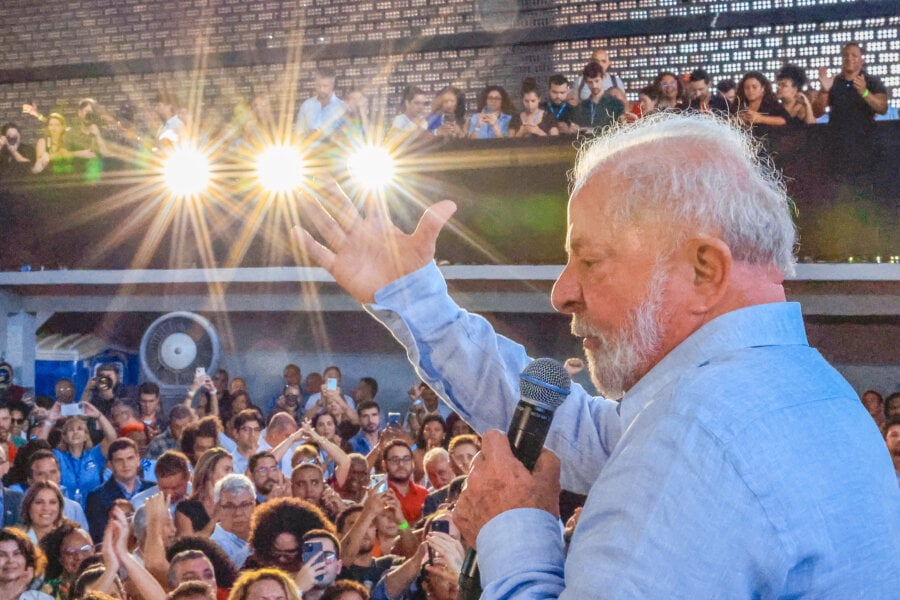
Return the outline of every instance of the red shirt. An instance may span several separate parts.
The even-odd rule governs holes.
[[[403,514],[409,524],[414,524],[421,518],[422,508],[428,495],[427,489],[411,481],[409,483],[409,493],[404,497],[392,482],[389,482],[389,487],[394,491],[400,502]]]

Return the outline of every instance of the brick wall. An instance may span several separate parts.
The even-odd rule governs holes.
[[[853,39],[866,44],[868,68],[891,88],[894,107],[900,97],[900,17],[885,9],[883,16],[856,18],[863,3],[820,0],[693,1],[669,0],[635,0],[591,2],[556,0],[268,0],[160,0],[152,3],[133,0],[85,0],[63,1],[4,0],[5,22],[17,24],[0,30],[5,62],[0,71],[0,120],[17,120],[33,135],[39,124],[20,115],[22,102],[36,102],[44,113],[56,108],[70,114],[79,97],[92,96],[110,111],[129,103],[139,115],[162,82],[186,99],[196,95],[198,114],[214,108],[227,117],[235,103],[256,89],[294,90],[298,101],[309,94],[310,75],[318,64],[336,67],[340,88],[363,87],[392,115],[402,87],[412,83],[433,92],[450,83],[465,89],[473,109],[476,90],[488,83],[501,83],[515,95],[524,76],[535,76],[541,83],[555,71],[576,75],[594,46],[609,47],[616,71],[626,80],[631,98],[662,69],[683,72],[703,64],[715,79],[737,78],[750,69],[772,74],[786,61],[804,66],[813,80],[818,66],[839,67],[839,44]],[[810,6],[833,12],[816,14],[816,23],[801,20]]]

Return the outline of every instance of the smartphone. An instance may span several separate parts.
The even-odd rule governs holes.
[[[399,412],[388,412],[387,426],[390,427],[399,428],[401,425],[401,416]]]
[[[80,416],[84,415],[84,411],[81,402],[76,403],[60,404],[60,415],[64,417],[75,416]]]
[[[323,551],[323,542],[304,542],[301,557],[302,564],[306,564],[316,555]],[[316,576],[316,581],[320,583],[324,581],[324,574]],[[324,560],[324,555],[321,555],[316,562],[320,562]]]
[[[206,376],[206,372],[204,367],[197,367],[195,370],[195,377],[198,378],[203,378]]]
[[[430,531],[438,531],[449,535],[449,521],[445,520],[435,520],[430,523]],[[428,564],[433,566],[434,562],[434,557],[431,546],[428,546]]]
[[[388,487],[387,477],[386,474],[374,474],[370,476],[370,488],[376,493],[382,493],[387,491]]]
[[[337,379],[335,378],[328,378],[327,381],[327,389],[330,390],[337,390]]]

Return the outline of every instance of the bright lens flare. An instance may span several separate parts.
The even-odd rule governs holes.
[[[166,160],[163,170],[164,181],[169,190],[176,196],[186,196],[198,193],[206,189],[210,178],[209,164],[205,155],[195,148],[184,147],[174,150]]]
[[[366,189],[376,189],[386,186],[393,180],[395,173],[394,159],[386,149],[374,146],[365,146],[348,157],[348,170],[356,184]]]
[[[257,174],[262,185],[271,192],[288,192],[300,186],[303,181],[304,175],[303,157],[297,149],[286,146],[275,146],[267,149],[260,154],[257,160]]]

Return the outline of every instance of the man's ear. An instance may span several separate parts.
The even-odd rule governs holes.
[[[687,241],[686,250],[693,272],[694,311],[699,312],[707,312],[721,300],[727,290],[733,264],[733,259],[730,249],[726,243],[719,238],[711,237],[698,237]]]

